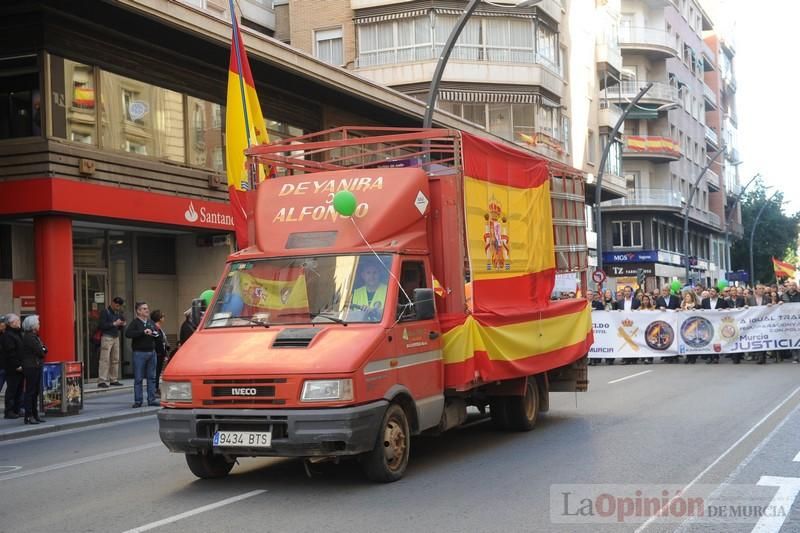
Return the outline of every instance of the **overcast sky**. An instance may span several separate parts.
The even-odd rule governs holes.
[[[800,3],[796,0],[729,0],[728,5],[733,8],[735,27],[734,34],[736,53],[734,66],[737,78],[737,95],[740,157],[744,162],[740,168],[740,177],[743,186],[757,171],[763,175],[766,183],[784,191],[784,196],[790,203],[784,207],[790,213],[800,210],[800,172],[797,165],[800,158],[800,65],[797,51],[800,47]]]

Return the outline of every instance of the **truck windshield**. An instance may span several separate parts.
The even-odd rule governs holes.
[[[261,325],[265,326],[310,323],[357,323],[381,321],[386,303],[392,255],[342,255],[338,256],[314,256],[232,262],[204,327],[217,328]]]

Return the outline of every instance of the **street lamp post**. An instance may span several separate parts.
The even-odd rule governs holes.
[[[753,247],[755,231],[762,215],[766,207],[771,204],[772,199],[781,191],[775,191],[765,202],[759,210],[755,219],[751,230],[749,246],[750,262],[750,282],[751,286],[755,283],[754,262],[753,253],[754,255]]]
[[[438,59],[437,64],[430,85],[423,123],[423,128],[430,128],[432,125],[433,115],[437,98],[438,98],[439,87],[443,73],[452,51],[460,35],[468,20],[481,2],[481,0],[469,0],[469,3],[457,21],[446,42]],[[506,7],[530,7],[539,3],[544,0],[521,0],[512,5]],[[492,2],[485,2],[491,5]]]
[[[683,216],[684,220],[683,231],[683,250],[685,258],[685,269],[686,285],[690,284],[690,265],[689,242],[688,230],[689,228],[689,215],[694,195],[699,187],[699,183],[711,166],[725,150],[724,145],[708,162],[703,168],[694,182],[690,191],[688,199],[684,208]]]
[[[596,239],[597,269],[601,271],[603,267],[602,250],[601,190],[605,167],[611,146],[627,116],[649,90],[653,86],[653,82],[650,82],[641,88],[638,94],[628,104],[609,135],[602,154],[595,184],[595,199],[594,206],[596,217],[595,231],[597,236]]]
[[[727,214],[725,220],[725,236],[726,270],[731,271],[730,252],[730,244],[729,240],[730,234],[730,222],[735,208],[740,201],[744,193],[747,189],[755,180],[761,176],[759,172],[751,178],[739,192],[735,198],[728,213]]]

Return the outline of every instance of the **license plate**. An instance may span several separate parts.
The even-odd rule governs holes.
[[[228,431],[218,431],[214,434],[213,441],[213,447],[236,447],[259,448],[271,446],[271,432]]]

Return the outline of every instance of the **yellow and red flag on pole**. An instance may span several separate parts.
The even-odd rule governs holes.
[[[773,257],[772,260],[775,274],[776,278],[785,277],[790,278],[794,278],[796,273],[796,267],[790,264],[779,260]]]
[[[247,193],[250,188],[245,152],[252,144],[267,144],[269,139],[251,71],[231,0],[232,39],[228,79],[226,109],[226,162],[228,185],[238,248],[246,248],[249,244],[247,217],[248,211],[248,200]],[[259,173],[259,180],[263,178],[263,174]]]

